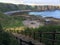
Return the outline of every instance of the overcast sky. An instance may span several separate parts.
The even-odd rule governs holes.
[[[19,4],[29,4],[30,5],[31,4],[36,5],[34,4],[39,5],[60,5],[60,0],[0,0],[0,2],[10,3]]]

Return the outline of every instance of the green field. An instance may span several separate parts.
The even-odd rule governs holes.
[[[23,25],[22,21],[25,20],[21,17],[17,16],[13,16],[5,15],[2,13],[0,13],[0,21],[1,23],[4,28],[7,28],[14,27],[12,28],[17,27],[23,26]]]

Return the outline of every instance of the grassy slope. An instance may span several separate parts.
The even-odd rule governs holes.
[[[12,27],[18,27],[23,26],[22,21],[23,20],[20,16],[19,18],[17,17],[5,15],[2,13],[0,13],[0,21],[3,27],[7,27],[5,28]]]
[[[0,45],[19,45],[18,40],[16,40],[16,39],[11,33],[7,32],[5,32],[2,28],[1,23],[0,26]]]
[[[15,10],[19,10],[20,9],[16,6],[18,5],[7,3],[0,3],[0,11],[2,12],[11,11]]]

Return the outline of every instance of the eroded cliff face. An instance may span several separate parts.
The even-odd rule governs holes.
[[[56,6],[50,5],[45,5],[41,6],[40,4],[40,6],[36,6],[28,5],[23,5],[19,4],[21,5],[16,5],[19,7],[20,11],[21,9],[26,10],[36,10],[40,11],[47,10],[60,10],[60,6]]]
[[[46,5],[44,6],[35,6],[35,10],[41,10],[39,11],[50,10],[60,10],[60,6],[55,6],[47,5],[49,6]]]

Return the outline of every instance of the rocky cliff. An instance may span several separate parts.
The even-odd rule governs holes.
[[[34,6],[35,9],[33,10],[41,10],[39,11],[48,10],[60,10],[60,6],[55,6],[49,5],[45,5],[43,6]]]
[[[41,11],[48,10],[60,10],[60,6],[48,5],[43,5],[41,6],[42,5],[38,6],[27,5],[17,5],[21,11],[21,9],[26,10],[37,10]]]

